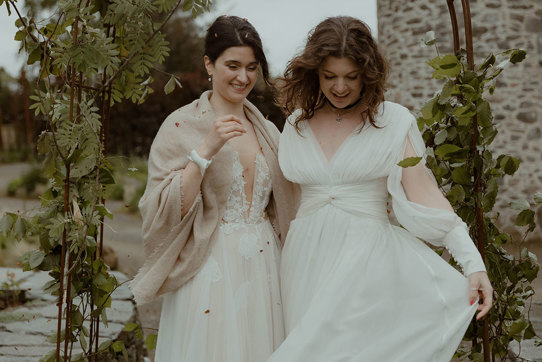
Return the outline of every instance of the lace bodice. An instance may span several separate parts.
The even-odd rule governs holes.
[[[272,185],[269,168],[262,154],[258,153],[255,160],[255,170],[252,200],[250,206],[245,194],[245,181],[243,177],[243,167],[240,162],[238,153],[235,151],[234,156],[232,175],[232,181],[230,191],[222,221],[222,227],[226,233],[231,232],[244,224],[254,224],[262,222],[266,219],[265,209],[269,201]]]

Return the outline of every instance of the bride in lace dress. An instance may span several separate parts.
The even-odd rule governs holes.
[[[155,242],[156,247],[148,247],[148,259],[132,284],[136,300],[143,303],[163,293],[163,302],[155,361],[196,362],[264,362],[283,340],[284,334],[279,282],[280,242],[278,235],[284,236],[290,220],[285,212],[290,205],[288,190],[291,185],[282,177],[277,160],[279,131],[245,98],[256,84],[259,66],[268,84],[268,67],[258,34],[249,22],[234,16],[221,16],[211,25],[206,36],[204,62],[214,90],[203,93],[198,100],[172,113],[163,124],[153,143],[149,160],[149,182],[141,203],[144,237]],[[199,258],[202,263],[192,266]],[[168,224],[168,219],[179,226]],[[186,240],[178,241],[185,234]]]
[[[304,51],[290,62],[281,83],[285,107],[290,114],[280,139],[279,162],[285,177],[301,186],[301,203],[295,219],[291,224],[281,257],[281,285],[286,339],[267,362],[449,362],[477,308],[480,319],[491,307],[492,290],[483,262],[468,233],[465,223],[457,216],[422,163],[405,169],[396,164],[406,157],[423,156],[425,146],[415,119],[405,107],[383,100],[387,67],[367,26],[359,20],[349,17],[333,17],[321,22],[310,35]],[[448,249],[462,267],[465,277],[441,258],[417,237]],[[391,224],[388,216],[387,203],[389,196],[396,216],[403,228]]]

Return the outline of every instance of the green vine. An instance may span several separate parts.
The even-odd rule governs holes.
[[[497,357],[504,361],[510,358],[509,344],[514,340],[519,342],[537,336],[528,315],[534,290],[531,284],[538,274],[539,265],[535,255],[523,248],[519,256],[510,255],[504,248],[505,244],[511,242],[511,236],[497,228],[499,214],[493,210],[499,190],[499,180],[508,175],[513,175],[519,167],[520,161],[517,157],[502,154],[496,155],[490,146],[498,133],[498,126],[493,120],[490,104],[486,98],[487,93],[493,94],[495,90],[495,80],[509,64],[522,62],[526,55],[525,50],[513,49],[496,55],[490,54],[474,71],[468,66],[464,51],[454,54],[439,55],[427,62],[433,69],[432,77],[445,81],[441,91],[423,107],[417,121],[427,147],[426,162],[446,196],[458,214],[469,226],[473,240],[477,240],[476,205],[480,205],[483,211],[483,231],[486,266],[494,288],[494,305],[488,316],[490,348],[493,362]],[[531,201],[523,200],[514,203],[510,206],[519,212],[515,224],[524,230],[523,240],[535,229],[534,208],[542,203],[542,193],[536,193]],[[482,362],[482,328],[478,322],[472,321],[464,338],[473,343],[470,350],[458,350],[456,356]],[[434,39],[430,36],[424,40],[426,45],[435,45]],[[404,166],[415,164],[420,160],[404,160]],[[479,184],[481,189],[476,189],[476,174],[480,175]],[[475,126],[478,130],[478,136],[473,130]]]

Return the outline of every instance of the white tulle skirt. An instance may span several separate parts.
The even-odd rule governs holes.
[[[405,230],[380,219],[358,217],[330,205],[292,222],[282,255],[281,281],[286,337],[284,342],[268,361],[273,362],[403,362],[450,361],[475,311],[477,304],[470,306],[467,279],[422,242]]]
[[[284,332],[279,280],[280,251],[278,242],[270,222],[266,221],[258,224],[226,224],[221,226],[220,235],[207,261],[201,271],[189,282],[176,291],[164,296],[159,329],[155,362],[264,362],[284,339]]]

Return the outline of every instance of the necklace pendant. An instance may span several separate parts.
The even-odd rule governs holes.
[[[338,115],[337,113],[336,122],[341,123],[342,121],[342,119],[339,113]]]

